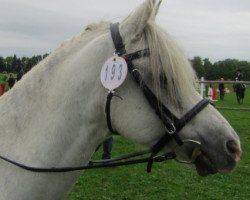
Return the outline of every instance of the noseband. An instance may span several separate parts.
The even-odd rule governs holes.
[[[180,118],[177,117],[161,102],[147,85],[143,79],[138,69],[135,68],[132,62],[133,60],[142,58],[143,57],[150,56],[150,51],[147,49],[142,50],[132,53],[126,54],[126,49],[119,31],[119,23],[111,24],[110,30],[112,38],[115,48],[115,53],[119,56],[123,57],[126,61],[128,66],[128,70],[132,76],[134,80],[138,85],[141,89],[150,106],[155,112],[164,125],[166,130],[163,136],[159,140],[151,149],[151,154],[149,162],[148,161],[147,171],[150,172],[152,167],[153,159],[154,156],[161,151],[164,146],[174,139],[178,145],[183,145],[183,141],[180,138],[178,134],[186,124],[190,122],[195,116],[209,104],[209,99],[203,99],[199,102],[183,116]],[[107,124],[109,129],[112,133],[116,133],[112,127],[111,123],[110,110],[110,105],[112,97],[114,92],[110,91],[107,97],[106,106],[106,112]]]

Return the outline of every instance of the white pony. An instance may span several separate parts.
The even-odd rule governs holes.
[[[87,164],[99,144],[110,135],[106,122],[104,110],[107,91],[102,85],[99,79],[102,65],[114,52],[114,46],[110,35],[109,24],[105,23],[99,23],[87,27],[84,33],[64,43],[49,56],[35,67],[16,84],[13,89],[0,98],[0,155],[30,166],[45,167],[54,167],[75,166]],[[151,53],[149,58],[142,58],[134,61],[135,66],[141,71],[146,82],[163,102],[176,116],[180,117],[202,99],[194,88],[195,77],[189,63],[166,33],[155,24],[155,19],[160,3],[153,0],[148,0],[120,23],[120,31],[128,53],[134,52],[148,47]],[[200,150],[207,162],[196,164],[198,172],[203,175],[211,173],[207,168],[210,164],[218,172],[227,172],[232,170],[240,159],[241,151],[239,138],[231,126],[213,107],[209,105],[187,124],[178,135],[182,140],[191,139],[201,142]],[[124,100],[112,99],[112,125],[120,134],[134,142],[150,147],[156,143],[162,135],[164,127],[149,105],[138,86],[128,74],[124,83],[116,90]],[[24,170],[5,161],[0,159],[0,200],[56,200],[65,198],[81,174],[80,171],[64,173],[37,173]],[[174,141],[167,144],[166,151],[176,145]],[[159,77],[164,77],[166,83],[163,89]],[[187,149],[183,148],[184,154]]]

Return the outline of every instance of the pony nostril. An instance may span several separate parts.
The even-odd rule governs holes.
[[[239,149],[237,143],[233,140],[231,140],[226,143],[227,148],[229,151],[229,152],[234,154],[237,153],[238,149]]]
[[[227,142],[226,145],[227,148],[229,152],[235,155],[235,158],[237,162],[240,160],[241,154],[241,150],[240,146],[236,141],[232,140],[231,140]]]
[[[234,154],[235,152],[236,154],[237,149],[237,145],[235,141],[231,140],[226,143],[227,148],[229,151],[229,152]]]

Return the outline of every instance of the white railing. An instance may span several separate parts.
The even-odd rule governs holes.
[[[217,81],[213,80],[204,80],[204,77],[201,77],[201,80],[197,82],[200,84],[200,93],[202,97],[204,97],[205,87],[206,84],[218,84],[220,83],[229,84],[242,83],[246,85],[250,85],[250,81],[225,81],[215,80]]]
[[[200,88],[200,93],[203,98],[204,98],[205,86],[207,84],[218,84],[220,83],[229,84],[242,83],[246,85],[250,85],[250,81],[220,81],[220,80],[218,81],[204,80],[204,76],[203,78],[202,76],[200,81],[196,81],[199,83],[200,87],[199,90]],[[250,111],[250,108],[238,108],[222,107],[216,107],[219,109],[231,110],[238,111]]]

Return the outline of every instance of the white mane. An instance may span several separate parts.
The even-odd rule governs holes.
[[[182,52],[168,34],[163,31],[158,25],[150,21],[145,28],[145,34],[150,50],[151,55],[150,58],[150,63],[152,74],[153,82],[157,92],[159,96],[161,89],[161,84],[162,76],[165,76],[164,82],[165,80],[166,82],[164,85],[168,95],[168,100],[176,105],[178,107],[186,102],[182,101],[192,102],[193,98],[190,94],[190,89],[194,88],[195,80],[195,74],[190,64],[187,59]]]

